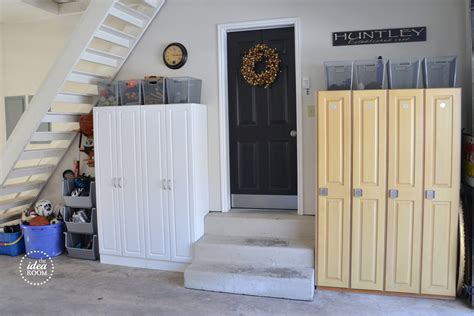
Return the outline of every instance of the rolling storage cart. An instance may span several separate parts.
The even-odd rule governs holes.
[[[99,257],[99,249],[97,233],[97,215],[95,193],[95,182],[91,180],[89,193],[84,195],[76,196],[72,196],[76,188],[74,180],[63,180],[63,195],[66,207],[63,208],[64,219],[67,229],[65,233],[65,245],[69,256],[74,258],[90,260],[97,260]],[[80,212],[83,220],[74,220],[75,217],[79,217]]]

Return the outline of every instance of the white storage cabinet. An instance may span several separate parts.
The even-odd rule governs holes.
[[[209,212],[208,182],[207,107],[200,104],[169,104],[120,107],[94,107],[94,129],[98,222],[101,262],[106,263],[178,271],[182,271],[192,259],[192,244],[204,234],[204,217]]]

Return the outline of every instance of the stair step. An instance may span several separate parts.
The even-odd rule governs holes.
[[[89,113],[73,112],[49,112],[47,113],[46,113],[42,121],[43,122],[78,122],[81,116]]]
[[[150,17],[130,7],[123,4],[124,3],[117,2],[114,6],[109,12],[109,14],[125,22],[137,27],[142,28],[145,26]]]
[[[45,174],[50,173],[54,170],[56,166],[55,165],[45,164],[47,165],[43,165],[27,167],[13,168],[10,172],[8,176],[8,178],[15,178],[22,177],[39,174]]]
[[[132,40],[137,39],[134,37],[126,33],[103,24],[95,34],[95,37],[109,42],[123,47],[130,48]]]
[[[18,197],[11,199],[0,201],[0,210],[4,210],[8,209],[25,205],[30,205],[36,200],[36,196],[25,196],[23,197]]]
[[[245,264],[262,264],[270,266],[301,267],[314,268],[314,239],[298,240],[271,238],[207,235],[206,235],[205,234],[194,246],[194,262],[215,262]]]
[[[22,210],[17,210],[19,211],[11,212],[12,211],[5,213],[7,214],[1,214],[0,217],[0,224],[7,224],[11,225],[18,224],[20,219],[21,219]]]
[[[303,268],[295,267],[291,268],[283,267],[274,267],[243,265],[229,264],[206,264],[192,263],[185,271],[184,276],[186,288],[241,294],[282,298],[300,300],[312,300],[314,295],[314,269],[310,268]]]
[[[32,137],[30,141],[31,142],[42,142],[46,141],[63,140],[71,140],[78,134],[74,132],[35,132]]]
[[[97,84],[98,81],[106,81],[111,79],[111,78],[104,75],[97,74],[86,72],[75,70],[68,76],[67,81],[77,82],[78,83],[93,84]]]
[[[20,159],[21,160],[39,159],[43,158],[54,157],[59,157],[64,153],[66,149],[64,148],[49,148],[47,149],[38,149],[26,150],[21,154]]]
[[[113,67],[117,67],[119,63],[119,61],[123,59],[123,57],[98,50],[90,48],[88,48],[82,55],[80,59],[99,64]]]
[[[214,212],[208,214],[205,219],[205,233],[211,235],[234,236],[263,237],[290,239],[314,239],[315,233],[315,225],[314,216],[301,216],[294,213],[280,212],[236,212],[220,213]]]
[[[91,104],[94,102],[93,97],[96,95],[83,93],[67,92],[62,92],[56,96],[55,102],[73,103],[76,104]]]
[[[143,3],[148,6],[154,8],[156,8],[158,5],[157,0],[144,0]]]
[[[32,181],[19,183],[0,186],[0,196],[3,196],[11,194],[24,192],[37,189],[40,189],[48,182],[40,180],[36,180],[38,181]]]

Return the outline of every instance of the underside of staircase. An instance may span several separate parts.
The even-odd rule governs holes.
[[[192,264],[185,270],[185,287],[193,289],[300,300],[313,300],[315,283],[314,248],[314,216],[301,216],[292,213],[280,212],[251,213],[245,212],[229,213],[210,213],[205,220],[205,234],[194,246],[194,255]]]
[[[0,154],[0,224],[18,219],[22,211],[34,203],[76,137],[79,127],[78,123],[81,115],[89,113],[96,102],[98,93],[96,83],[100,81],[112,81],[152,21],[160,10],[166,0],[101,0],[90,2],[70,40],[52,68],[9,138],[5,147]],[[41,123],[49,125],[48,131],[37,131]]]

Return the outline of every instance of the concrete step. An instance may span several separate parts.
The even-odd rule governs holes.
[[[256,237],[225,236],[213,235],[205,235],[194,246],[194,262],[199,263],[212,263],[219,262],[223,263],[248,264],[257,264],[269,266],[290,267],[303,267],[314,268],[314,239],[287,239]]]
[[[224,213],[216,212],[207,214],[205,221],[205,233],[211,235],[234,236],[263,237],[289,239],[315,239],[315,225],[314,216],[301,216],[291,212],[230,212]]]
[[[312,300],[314,295],[314,269],[310,268],[303,268],[295,267],[291,268],[242,265],[230,264],[206,264],[192,263],[185,271],[184,275],[186,288],[230,293],[281,298],[300,300]]]

